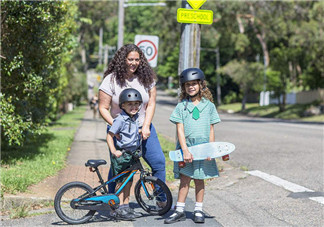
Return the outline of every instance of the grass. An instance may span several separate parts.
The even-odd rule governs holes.
[[[176,179],[174,179],[173,168],[173,161],[170,160],[169,155],[169,151],[174,150],[175,150],[175,143],[166,138],[161,135],[158,135],[159,141],[161,145],[161,147],[165,156],[166,164],[166,181],[171,182],[172,182]]]
[[[241,103],[232,103],[234,104],[229,104],[223,105],[216,107],[220,110],[227,111],[231,111],[237,113],[242,113],[246,114],[250,116],[259,117],[265,117],[272,118],[287,119],[307,121],[313,121],[324,122],[324,114],[308,117],[303,116],[306,109],[310,107],[312,105],[310,104],[300,104],[286,105],[286,107],[285,111],[281,112],[280,113],[278,105],[259,106],[259,104],[253,103],[247,103],[246,106],[246,110],[242,112],[241,111]]]
[[[1,171],[1,194],[6,193],[14,194],[27,191],[28,186],[35,184],[47,177],[54,175],[65,166],[65,159],[73,140],[76,131],[83,117],[86,107],[85,105],[84,105],[62,116],[59,120],[49,127],[47,131],[35,139],[29,141],[22,147],[17,147],[6,150],[2,150]]]
[[[170,160],[169,155],[169,151],[174,150],[175,150],[176,144],[162,135],[158,135],[159,141],[161,145],[161,147],[165,156],[166,162],[166,181],[169,182],[174,182],[175,180],[174,176],[173,169],[174,162]],[[218,170],[221,171],[223,170],[223,167],[221,163],[218,159],[216,159]],[[193,184],[190,185],[193,186]]]
[[[9,216],[11,220],[12,219],[15,219],[28,217],[40,215],[42,214],[53,213],[53,211],[51,210],[46,209],[47,208],[51,208],[55,205],[53,201],[43,201],[39,202],[39,201],[35,204],[26,203],[20,204],[12,204],[13,206],[9,208],[5,209],[2,208],[1,213],[2,216]],[[40,209],[45,209],[46,210],[37,211]]]

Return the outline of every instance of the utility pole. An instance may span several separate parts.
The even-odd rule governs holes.
[[[217,84],[217,101],[218,105],[221,105],[221,94],[220,81],[220,77],[218,71],[220,64],[219,48],[217,46],[216,51],[216,68]]]
[[[109,52],[108,45],[105,45],[104,48],[104,63],[103,63],[106,68],[108,65],[108,60]]]
[[[178,75],[180,75],[182,71],[188,68],[195,67],[195,68],[199,68],[200,55],[200,30],[201,26],[198,24],[194,24],[182,23],[181,26],[181,32],[180,49],[179,58]],[[182,0],[182,8],[192,9],[191,8],[186,0]]]
[[[102,48],[103,44],[103,28],[101,27],[99,31],[99,50],[98,54],[99,56],[99,65],[101,65],[103,61],[102,60],[102,52],[103,46]]]
[[[124,0],[119,0],[119,4],[118,19],[118,46],[117,46],[119,50],[123,45],[124,31]]]
[[[119,0],[119,4],[118,19],[118,49],[119,49],[123,46],[124,32],[124,15],[125,13],[124,8],[128,7],[139,6],[166,6],[166,3],[129,3],[125,3],[125,0]],[[127,0],[126,0],[126,2],[129,1]]]

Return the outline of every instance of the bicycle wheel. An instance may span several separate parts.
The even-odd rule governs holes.
[[[57,215],[64,221],[70,224],[81,224],[86,222],[90,220],[96,211],[94,210],[88,210],[76,209],[70,206],[73,199],[82,198],[89,196],[94,195],[93,190],[90,186],[82,182],[71,182],[61,187],[57,193],[54,200],[54,207]]]
[[[168,187],[164,182],[157,178],[149,176],[144,178],[144,180],[139,180],[136,185],[134,190],[136,199],[139,205],[147,212],[154,215],[162,215],[166,213],[171,209],[172,203],[172,196],[170,191]]]

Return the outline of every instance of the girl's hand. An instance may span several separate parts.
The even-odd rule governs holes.
[[[184,162],[186,162],[191,163],[193,160],[193,156],[188,150],[187,152],[183,152],[183,156]]]
[[[210,161],[213,160],[209,157],[204,160]]]
[[[148,138],[150,135],[150,131],[149,127],[147,127],[143,126],[142,131],[142,136],[143,140],[149,139]]]
[[[113,153],[112,154],[117,158],[121,157],[123,153],[119,150],[117,150]]]

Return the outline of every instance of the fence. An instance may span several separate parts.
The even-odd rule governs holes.
[[[287,93],[286,96],[286,104],[305,104],[310,103],[316,100],[322,100],[323,103],[324,101],[324,89],[319,89],[317,90],[307,91]],[[272,98],[271,96],[273,92],[267,91],[265,92],[261,92],[260,95],[260,100],[259,102],[260,106],[263,106],[271,104],[278,104],[278,98]],[[280,100],[282,103],[283,98],[281,95]]]

